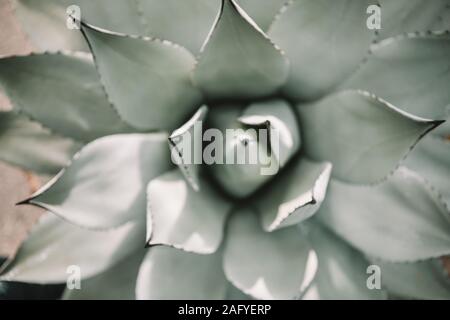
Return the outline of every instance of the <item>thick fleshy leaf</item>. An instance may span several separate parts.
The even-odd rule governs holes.
[[[82,146],[73,140],[56,135],[46,128],[22,115],[11,112],[0,112],[0,159],[10,163],[41,174],[55,174],[61,169],[69,163],[72,155]]]
[[[369,187],[348,184],[334,180],[330,181],[327,196],[317,216],[322,222],[355,247],[369,255],[390,261],[401,262],[422,260],[450,254],[450,216],[449,211],[433,188],[430,188],[422,178],[405,168],[399,168],[390,179],[376,186]]]
[[[370,45],[374,38],[374,33],[365,26],[367,17],[366,10],[372,1],[366,0],[318,0],[314,1],[306,0],[297,0],[290,3],[272,25],[268,33],[272,40],[284,50],[291,63],[291,69],[290,76],[284,90],[289,96],[295,99],[315,99],[328,92],[354,71],[367,53]]]
[[[189,75],[195,64],[195,57],[185,49],[167,42],[154,39],[133,37],[109,32],[84,24],[82,30],[90,45],[102,81],[110,99],[124,119],[135,126],[144,129],[174,129],[179,125],[189,116],[193,114],[201,102],[201,93],[192,86]]]
[[[67,26],[67,20],[69,16],[66,10],[74,2],[70,0],[42,0],[38,1],[32,0],[14,0],[13,3],[15,8],[15,12],[23,28],[35,47],[41,50],[80,50],[89,51],[81,33],[76,29],[69,29]]]
[[[382,100],[365,92],[359,91],[342,91],[327,97],[317,102],[298,106],[305,152],[312,159],[333,162],[333,176],[345,181],[360,183],[371,183],[380,181],[393,171],[401,160],[405,157],[420,138],[441,123],[440,121],[433,121],[413,116],[402,111]]]
[[[144,230],[142,220],[133,220],[116,229],[105,231],[94,231],[83,229],[66,222],[52,214],[46,214],[33,229],[29,237],[24,243],[16,256],[2,273],[0,280],[36,283],[66,283],[69,275],[68,266],[79,266],[82,279],[86,279],[106,270],[122,259],[126,257],[138,247],[144,245]]]
[[[442,137],[428,136],[419,143],[416,148],[406,160],[404,165],[419,173],[434,187],[435,187],[442,196],[443,201],[445,201],[450,208],[450,140],[444,139]]]
[[[147,221],[152,227],[151,239],[147,239],[150,245],[166,245],[187,251],[202,254],[209,254],[215,252],[220,245],[223,235],[223,231],[226,217],[231,205],[204,180],[200,180],[202,187],[201,192],[196,192],[191,188],[178,170],[174,170],[151,181],[148,186],[147,195]]]
[[[445,118],[445,122],[435,130],[433,131],[433,135],[434,135],[450,142],[450,103],[449,106],[447,108],[447,113],[446,111],[447,116]]]
[[[18,56],[0,59],[0,84],[4,89],[15,108],[21,110],[49,128],[60,134],[82,141],[90,141],[99,137],[116,133],[130,132],[131,128],[123,122],[108,102],[105,94],[101,85],[92,60],[92,56],[88,54],[61,53],[48,53],[25,56]]]
[[[282,100],[269,100],[264,102],[254,103],[247,107],[239,118],[239,122],[250,127],[265,127],[268,132],[271,152],[277,159],[280,166],[284,166],[297,152],[300,148],[301,143],[300,132],[297,121],[296,116],[291,107],[288,103]]]
[[[367,273],[367,269],[371,264],[362,254],[337,237],[332,233],[316,223],[310,224],[309,235],[312,244],[318,255],[319,266],[315,280],[311,288],[303,299],[310,299],[333,300],[337,299],[352,300],[363,300],[386,299],[386,294],[385,290],[379,289],[370,290],[367,286],[367,279],[371,275]]]
[[[304,158],[301,160],[297,160],[289,166],[281,173],[275,179],[267,188],[257,195],[254,204],[258,209],[263,227],[267,231],[272,231],[284,227],[293,225],[301,222],[309,218],[316,213],[325,197],[332,167],[331,163],[317,163]]]
[[[254,300],[253,298],[249,296],[244,293],[239,289],[234,286],[230,283],[228,283],[228,288],[226,298],[226,300]]]
[[[237,0],[237,2],[249,15],[257,24],[262,30],[267,30],[275,18],[275,17],[287,1],[288,0],[263,0],[265,1],[257,0]]]
[[[106,0],[65,0],[77,5],[80,7],[82,20],[108,30],[127,34],[138,35],[146,35],[146,27],[143,20],[141,18],[142,14],[139,0],[134,1]]]
[[[442,265],[442,262],[436,259],[411,263],[396,263],[388,262],[377,259],[373,259],[373,264],[379,266],[381,271],[381,277],[382,285],[392,294],[398,297],[409,299],[450,299],[450,280],[445,270]]]
[[[142,300],[209,300],[224,299],[226,295],[228,285],[223,272],[221,264],[222,258],[222,250],[210,255],[200,255],[186,252],[172,248],[163,246],[160,246],[151,248],[144,259],[140,269],[137,281],[136,294],[137,299]]]
[[[184,46],[195,54],[199,52],[202,45],[208,35],[208,33],[214,23],[220,4],[220,0],[185,0],[181,1],[177,0],[138,0],[142,13],[142,19],[146,27],[146,33],[161,39],[169,40]]]
[[[247,294],[258,299],[292,299],[303,293],[313,280],[317,267],[317,257],[304,236],[299,231],[296,227],[287,228],[270,233],[263,231],[255,213],[248,210],[237,210],[234,215],[230,218],[224,252],[224,269],[227,279],[235,286]]]
[[[234,0],[222,0],[220,13],[210,34],[201,51],[201,55],[193,74],[193,80],[210,98],[252,98],[270,95],[280,88],[287,80],[289,63],[280,50],[274,46],[269,39],[238,5]]]
[[[29,199],[23,202],[42,207],[78,225],[90,228],[107,228],[116,227],[134,218],[145,216],[145,189],[150,180],[168,170],[171,166],[166,134],[129,134],[127,135],[114,135],[98,139],[84,147],[74,159],[71,165],[63,171]]]
[[[202,133],[203,135],[203,121],[205,120],[208,110],[207,106],[202,106],[193,116],[190,120],[171,134],[169,138],[169,142],[171,151],[172,159],[178,166],[183,175],[190,185],[195,191],[199,191],[199,172],[201,161],[196,161],[197,158],[201,159],[203,146]]]
[[[138,272],[146,250],[142,249],[137,252],[125,258],[111,268],[91,278],[81,281],[81,289],[70,289],[66,288],[62,298],[65,300],[135,300],[135,291]]]
[[[385,40],[373,46],[371,54],[363,65],[341,87],[346,88],[367,90],[399,108],[418,116],[435,119],[441,119],[445,114],[445,109],[450,103],[450,91],[447,86],[450,81],[450,34],[414,34]]]
[[[450,28],[450,20],[443,18],[450,13],[450,0],[433,0],[432,4],[419,0],[379,0],[382,12],[381,29],[379,30],[380,38],[382,39],[394,36],[408,32],[412,32],[434,30],[442,30]]]
[[[244,198],[250,195],[276,175],[280,168],[278,161],[274,154],[269,152],[270,143],[267,131],[265,135],[260,134],[259,128],[253,128],[243,124],[240,117],[243,115],[242,106],[230,104],[211,109],[211,113],[208,117],[208,124],[210,129],[216,130],[217,136],[214,140],[214,143],[209,144],[205,147],[204,152],[207,156],[215,150],[217,160],[208,166],[213,177],[217,180],[221,187],[231,195],[238,198]],[[209,132],[213,132],[208,130],[204,133],[206,137]],[[261,139],[264,135],[265,139]],[[212,146],[217,148],[209,148]]]

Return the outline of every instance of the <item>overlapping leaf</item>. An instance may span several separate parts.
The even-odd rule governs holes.
[[[142,300],[166,300],[171,299],[188,300],[212,300],[224,299],[226,294],[228,286],[221,265],[222,251],[209,255],[200,255],[186,252],[172,248],[162,246],[151,248],[144,259],[140,269],[137,281],[136,294],[137,299]]]
[[[74,226],[51,214],[46,214],[34,228],[14,259],[1,274],[0,280],[47,284],[56,283],[66,283],[68,275],[67,271],[69,267],[74,265],[80,267],[82,279],[88,278],[104,271],[129,255],[138,246],[144,244],[144,229],[142,225],[142,219],[131,221],[116,229],[105,231],[91,231]]]
[[[174,170],[151,181],[148,186],[147,193],[147,222],[152,229],[151,239],[148,239],[150,245],[166,245],[192,252],[203,254],[210,254],[216,251],[220,245],[223,236],[225,220],[230,209],[231,205],[204,180],[200,180],[202,188],[201,192],[196,192],[191,188],[178,170]]]
[[[61,53],[49,53],[10,57],[0,59],[0,84],[4,89],[15,108],[21,110],[53,131],[80,141],[87,142],[106,135],[117,133],[130,132],[132,128],[123,122],[108,102],[94,67],[91,55],[87,54]]]
[[[0,112],[0,159],[23,168],[42,174],[55,174],[61,169],[69,163],[72,156],[82,145],[70,139],[58,136],[39,124],[30,120],[25,116],[10,112]]]
[[[91,47],[100,76],[110,99],[124,119],[138,128],[147,129],[173,130],[183,122],[189,116],[193,114],[201,102],[201,93],[191,85],[189,75],[195,64],[195,58],[185,49],[174,45],[170,43],[148,38],[138,38],[104,31],[85,24],[82,29]]]
[[[303,132],[304,150],[306,154],[314,160],[329,161],[333,163],[333,175],[341,180],[360,183],[371,183],[380,181],[396,168],[400,162],[421,137],[441,123],[441,122],[424,119],[405,113],[391,105],[365,92],[357,91],[342,91],[329,96],[317,102],[298,106],[301,122],[300,126]]]
[[[434,119],[442,119],[445,115],[445,108],[450,104],[450,91],[447,86],[450,81],[450,34],[425,34],[401,36],[385,40],[373,46],[371,54],[366,61],[349,80],[342,84],[343,88],[367,90],[399,108],[418,116]]]
[[[23,202],[42,207],[60,216],[69,221],[81,226],[98,229],[116,227],[136,218],[144,216],[146,207],[145,192],[148,181],[168,170],[171,166],[166,134],[129,134],[127,135],[114,135],[101,138],[85,146],[75,158],[70,166],[63,171],[29,199]]]
[[[327,197],[319,212],[316,216],[331,229],[358,249],[369,255],[386,260],[396,262],[401,262],[423,260],[450,254],[450,216],[448,208],[442,201],[437,193],[431,188],[416,174],[404,168],[400,168],[389,180],[379,185],[370,187],[352,185],[334,180],[330,182]]]
[[[258,299],[291,299],[297,297],[305,291],[314,278],[317,267],[317,257],[306,240],[295,227],[287,228],[269,233],[263,231],[254,212],[247,210],[237,210],[230,219],[224,252],[224,270],[228,280],[235,286],[247,294]]]
[[[354,71],[365,56],[374,37],[373,31],[369,30],[366,25],[366,9],[373,2],[366,0],[336,0],[332,1],[324,0],[297,0],[291,2],[272,25],[268,33],[272,40],[284,50],[291,63],[291,69],[289,78],[284,90],[290,97],[298,100],[315,99],[328,92]]]
[[[273,182],[269,185],[256,196],[254,204],[258,209],[261,216],[261,221],[263,226],[266,231],[272,231],[284,227],[299,223],[309,218],[316,213],[325,197],[332,166],[330,163],[318,163],[306,159],[295,161],[275,178]]]
[[[233,0],[222,0],[221,12],[209,36],[202,49],[200,57],[193,74],[193,80],[210,98],[252,98],[270,95],[280,88],[284,83],[288,75],[288,61],[263,32]]]

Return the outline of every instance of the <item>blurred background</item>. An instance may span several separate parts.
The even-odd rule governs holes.
[[[0,161],[0,265],[5,262],[7,258],[13,256],[28,233],[32,226],[43,212],[41,209],[29,206],[14,206],[18,201],[22,200],[39,188],[42,182],[40,178],[33,175],[29,172],[17,168]],[[9,0],[0,0],[0,56],[19,54],[27,54],[33,49],[12,13],[12,7]],[[59,286],[44,286],[14,283],[10,284],[0,283],[0,299],[21,299],[56,298],[61,294],[62,290]],[[0,90],[0,111],[11,109],[11,106],[8,100]]]

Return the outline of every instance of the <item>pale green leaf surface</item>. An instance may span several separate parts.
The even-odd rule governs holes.
[[[303,237],[295,227],[287,228],[269,233],[264,231],[261,227],[257,215],[252,211],[244,209],[236,211],[230,219],[227,231],[223,260],[225,275],[232,284],[248,295],[258,299],[293,299],[305,291],[315,276],[317,265],[317,257],[304,236]]]
[[[142,14],[142,20],[146,28],[146,33],[150,35],[161,39],[173,41],[173,42],[184,46],[194,54],[198,53],[208,34],[213,25],[220,7],[220,0],[157,0],[138,0]]]
[[[61,169],[69,163],[72,156],[77,150],[81,148],[81,145],[74,141],[54,134],[49,130],[38,123],[30,120],[25,116],[11,112],[0,112],[0,159],[12,164],[32,171],[41,174],[55,174]]]
[[[450,29],[450,20],[447,18],[450,11],[450,0],[433,0],[432,4],[421,0],[379,0],[381,7],[381,29],[379,30],[380,38],[383,39],[409,32]]]
[[[377,289],[371,290],[367,287],[367,280],[371,274],[366,271],[371,264],[362,254],[350,246],[327,229],[314,222],[309,229],[309,235],[312,244],[318,255],[319,266],[317,274],[312,286],[302,299],[309,300],[314,300],[318,299],[325,300],[377,300],[386,298],[386,291]]]
[[[269,27],[275,18],[275,17],[287,1],[288,0],[237,0],[237,2],[249,15],[257,24],[262,30],[266,31]]]
[[[81,281],[81,289],[65,289],[62,299],[65,300],[135,300],[135,292],[137,275],[146,250],[141,249],[125,258],[112,267],[101,273],[93,277]]]
[[[345,88],[365,90],[374,94],[401,109],[418,116],[434,119],[445,119],[445,110],[450,104],[450,92],[449,88],[450,78],[450,34],[415,35],[417,34],[387,39],[373,46],[372,51],[367,60],[341,87]]]
[[[366,27],[366,10],[372,1],[366,0],[297,0],[290,3],[272,25],[268,33],[271,38],[286,54],[291,64],[290,76],[284,89],[285,93],[290,97],[297,100],[305,100],[315,99],[329,92],[356,69],[368,52],[370,45],[374,38],[374,33]]]
[[[140,269],[137,282],[136,293],[137,299],[142,300],[223,300],[226,295],[228,285],[223,272],[221,264],[222,258],[222,250],[210,255],[200,255],[164,246],[158,246],[150,249],[145,257]]]
[[[67,28],[67,20],[69,16],[66,11],[67,7],[73,3],[73,1],[67,0],[14,0],[13,3],[16,15],[19,20],[22,27],[31,41],[34,47],[43,51],[48,50],[52,51],[57,50],[77,50],[88,51],[88,48],[82,35],[79,30]]]
[[[324,200],[332,168],[331,163],[318,163],[304,158],[300,160],[294,159],[295,162],[290,165],[274,179],[274,181],[258,194],[255,198],[254,204],[258,209],[263,227],[267,231],[272,231],[281,228],[299,223],[309,218],[315,214]]]
[[[213,99],[226,98],[252,98],[270,95],[279,89],[284,83],[288,75],[288,61],[263,32],[233,0],[222,0],[221,12],[210,34],[201,51],[200,57],[192,77],[195,84],[204,91],[207,96]]]
[[[16,109],[21,110],[50,129],[65,136],[81,141],[87,142],[103,136],[118,133],[129,132],[133,129],[122,121],[107,100],[94,66],[91,55],[59,52],[55,53],[34,54],[27,56],[17,56],[0,59],[0,84]]]
[[[194,190],[199,191],[199,172],[201,165],[196,160],[201,159],[203,150],[203,141],[202,137],[203,131],[203,123],[208,112],[208,107],[202,106],[184,125],[172,132],[172,133],[169,137],[169,145],[170,145],[172,161],[177,164],[180,170],[187,181]]]
[[[405,168],[400,168],[386,181],[376,186],[360,186],[348,184],[334,180],[330,181],[327,196],[319,211],[316,215],[322,222],[356,248],[371,256],[394,262],[407,262],[433,258],[450,254],[450,216],[449,211],[438,195],[421,177]]]
[[[372,183],[381,181],[398,166],[398,165],[422,136],[437,126],[440,122],[420,118],[410,115],[379,99],[365,92],[357,91],[341,91],[314,103],[308,104],[301,104],[297,107],[300,114],[304,151],[312,160],[329,161],[333,164],[333,176],[345,181],[359,183]]]
[[[449,207],[450,207],[450,141],[442,138],[443,137],[428,136],[421,141],[406,160],[404,165],[421,174],[434,187],[440,192]]]
[[[439,259],[434,259],[410,263],[396,263],[388,262],[377,259],[372,259],[373,264],[379,266],[381,271],[381,276],[382,286],[395,296],[407,299],[434,299],[450,300],[450,280],[447,273]]]
[[[148,182],[171,168],[170,156],[168,151],[166,134],[129,134],[127,135],[114,135],[101,138],[85,146],[73,160],[70,166],[63,171],[29,199],[24,202],[43,207],[71,222],[84,227],[99,229],[116,227],[130,220],[145,216],[146,207],[145,192]]]
[[[195,64],[195,57],[185,49],[163,41],[147,38],[138,38],[109,32],[87,25],[83,25],[82,29],[89,42],[103,84],[111,101],[125,120],[136,127],[143,129],[164,130],[173,130],[194,113],[201,103],[202,96],[198,90],[192,86],[189,75]]]
[[[66,283],[69,274],[67,273],[68,267],[74,265],[80,267],[82,279],[86,279],[106,270],[121,260],[125,258],[139,246],[144,246],[145,240],[142,219],[131,221],[116,229],[104,231],[96,231],[80,228],[64,221],[50,213],[43,217],[33,229],[27,240],[23,243],[16,256],[2,273],[0,280],[25,282],[45,284],[60,283]]]
[[[194,191],[178,170],[174,170],[150,181],[147,191],[147,220],[151,225],[152,234],[149,240],[149,245],[166,245],[187,251],[202,254],[211,254],[217,250],[223,238],[225,220],[232,204],[214,190],[213,186],[203,179],[199,180],[203,189],[199,192]]]

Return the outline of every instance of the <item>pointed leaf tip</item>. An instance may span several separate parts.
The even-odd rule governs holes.
[[[85,36],[93,53],[101,81],[104,86],[110,100],[124,119],[135,127],[147,130],[173,130],[201,104],[202,96],[199,90],[192,85],[190,79],[190,74],[195,64],[195,57],[184,48],[166,41],[146,37],[132,36],[109,31],[84,23],[82,29]]]
[[[289,63],[282,53],[270,40],[267,36],[234,0],[222,0],[222,6],[216,22],[202,48],[200,57],[193,74],[192,78],[195,84],[199,87],[211,98],[222,98],[233,97],[252,98],[270,95],[281,87],[287,79]]]
[[[399,164],[408,154],[421,138],[442,122],[430,120],[414,116],[397,108],[367,92],[350,90],[338,92],[314,103],[298,105],[303,133],[304,147],[305,153],[314,160],[329,161],[333,163],[333,175],[343,181],[369,184],[377,183],[383,180],[397,168]]]

